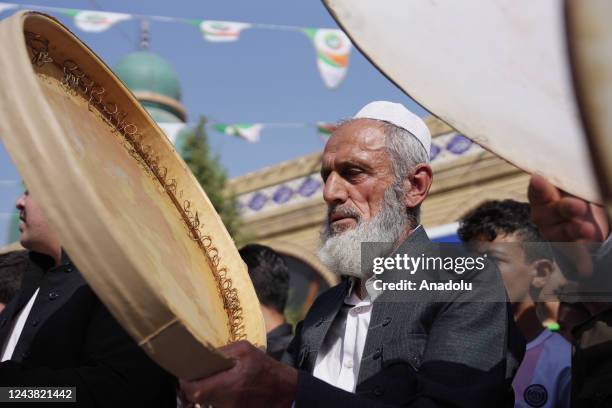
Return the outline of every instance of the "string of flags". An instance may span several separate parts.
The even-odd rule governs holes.
[[[72,18],[76,27],[85,32],[98,33],[104,32],[119,23],[136,18],[143,18],[154,21],[188,24],[198,27],[206,41],[219,43],[238,41],[242,32],[248,29],[263,29],[301,32],[307,36],[315,49],[318,70],[326,87],[330,89],[336,89],[346,76],[348,71],[350,53],[352,48],[351,40],[339,29],[314,28],[280,25],[276,25],[229,21],[194,19],[160,16],[121,13],[91,10],[65,8],[34,5],[24,5],[9,3],[0,3],[0,13],[11,9],[24,8],[58,13]]]
[[[236,124],[206,123],[208,128],[220,133],[236,137],[251,143],[259,142],[262,131],[267,128],[284,128],[307,127],[314,127],[324,144],[337,127],[337,123],[325,122],[318,122],[316,123],[249,123]],[[483,152],[482,148],[463,135],[454,131],[448,133],[437,137],[432,140],[430,152],[430,159],[433,163],[434,160],[443,161],[453,157],[473,152]],[[176,145],[180,132],[185,128],[193,126],[195,124],[181,123],[157,123],[168,137],[172,143]]]
[[[266,128],[284,128],[307,127],[315,127],[318,134],[325,143],[337,125],[333,123],[323,122],[318,122],[314,124],[310,123],[237,123],[233,124],[215,123],[208,123],[206,127],[222,134],[236,137],[251,143],[259,142],[262,131]],[[196,124],[184,123],[158,123],[158,125],[165,133],[172,143],[175,143],[176,139],[183,129],[191,127]]]

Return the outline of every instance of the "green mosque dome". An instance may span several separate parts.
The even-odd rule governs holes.
[[[156,122],[184,122],[186,118],[186,112],[181,102],[181,91],[178,76],[170,64],[158,55],[147,50],[140,50],[126,55],[117,63],[113,69],[115,73],[135,95],[151,115]]]
[[[114,69],[115,72],[126,85],[133,91],[144,91],[153,92],[180,101],[181,97],[180,86],[178,77],[170,64],[158,55],[146,50],[141,50],[129,54],[122,58],[117,64]]]

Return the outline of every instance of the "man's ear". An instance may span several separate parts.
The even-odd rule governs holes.
[[[406,207],[410,208],[414,208],[421,204],[422,201],[427,197],[432,183],[433,177],[432,170],[429,164],[421,163],[416,165],[412,171],[404,181],[404,188],[406,192],[404,198]]]
[[[545,287],[549,280],[554,270],[555,265],[553,261],[548,259],[543,258],[532,262],[531,266],[533,273],[533,278],[531,282],[531,286],[540,290]]]

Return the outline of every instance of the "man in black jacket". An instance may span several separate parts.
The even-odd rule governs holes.
[[[27,251],[21,250],[14,250],[6,253],[0,254],[0,314],[4,308],[17,293],[21,286],[22,278],[28,262],[28,255]]]
[[[29,261],[20,291],[0,315],[0,345],[1,349],[0,386],[43,387],[76,387],[76,406],[89,407],[108,407],[131,406],[164,407],[176,406],[174,379],[149,358],[135,343],[121,327],[87,284],[66,254],[45,220],[42,210],[27,190],[17,201],[21,221],[19,225],[21,244],[29,250]]]
[[[217,407],[231,406],[302,407],[387,407],[396,406],[419,407],[513,407],[511,381],[515,370],[522,358],[524,345],[513,325],[502,282],[497,270],[489,265],[492,279],[485,291],[498,301],[489,301],[478,294],[457,295],[455,302],[443,300],[435,294],[409,299],[396,299],[389,290],[379,294],[371,269],[361,266],[361,243],[380,242],[393,243],[393,254],[415,258],[437,253],[419,222],[419,207],[427,196],[432,182],[432,171],[429,165],[430,134],[424,122],[401,105],[387,102],[375,102],[362,109],[353,119],[343,123],[334,131],[323,152],[321,175],[324,183],[323,197],[328,206],[328,215],[320,259],[333,271],[343,277],[342,283],[321,294],[296,329],[296,335],[283,359],[287,365],[276,362],[246,342],[239,342],[220,349],[236,362],[231,369],[199,381],[181,381],[182,390],[190,401],[206,401]],[[390,277],[407,276],[404,271]]]
[[[249,274],[259,301],[263,316],[267,334],[267,354],[279,361],[293,337],[291,324],[287,323],[284,314],[288,296],[289,286],[289,274],[287,266],[282,256],[267,246],[256,244],[249,244],[239,250],[240,256],[247,265]]]

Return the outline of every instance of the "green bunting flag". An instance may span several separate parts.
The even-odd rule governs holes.
[[[349,62],[349,57],[352,46],[349,38],[341,30],[335,29],[322,29],[308,28],[303,30],[314,44],[317,56],[317,63],[320,74],[326,86],[331,89],[337,88],[345,77],[347,73]]]
[[[334,123],[321,122],[317,122],[317,130],[319,134],[320,137],[325,141],[327,141],[333,132],[337,127]]]
[[[251,27],[251,24],[238,22],[219,21],[209,20],[205,20],[201,22],[200,27],[204,37],[207,41],[214,42],[230,42],[238,40],[241,32],[243,30]]]
[[[262,123],[258,123],[256,124],[217,124],[213,125],[214,129],[220,132],[228,135],[237,136],[252,143],[256,142],[260,139],[260,134],[264,126]]]
[[[87,32],[101,32],[105,31],[115,24],[122,21],[130,20],[133,17],[129,14],[88,10],[83,10],[63,9],[63,13],[73,17],[75,25],[80,29]]]

